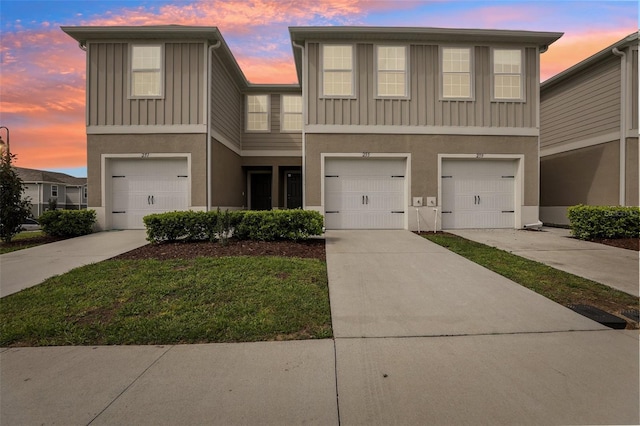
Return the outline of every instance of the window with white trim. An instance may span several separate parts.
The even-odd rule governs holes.
[[[265,132],[269,131],[269,102],[268,95],[246,95],[247,103],[246,126],[246,131]]]
[[[523,98],[522,53],[522,49],[493,49],[493,97],[497,100],[519,100]]]
[[[376,78],[377,96],[384,97],[407,97],[407,63],[406,46],[376,46]]]
[[[281,131],[293,131],[297,132],[302,130],[302,95],[282,95],[281,99],[282,103],[281,108],[282,114]]]
[[[83,199],[86,199],[87,197],[87,186],[84,186],[83,189]]]
[[[52,185],[51,188],[51,196],[54,197],[58,197],[58,185]]]
[[[332,97],[349,97],[354,95],[353,70],[353,45],[322,45],[322,62],[323,66],[322,89],[323,96]]]
[[[144,98],[153,97],[162,97],[162,83],[163,79],[162,72],[162,45],[144,45],[132,45],[130,52],[131,76],[131,96]]]
[[[470,99],[472,95],[471,62],[471,49],[462,47],[446,47],[441,50],[442,61],[441,59],[442,81],[442,97],[446,99]]]

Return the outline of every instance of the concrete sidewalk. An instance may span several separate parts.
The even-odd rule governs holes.
[[[48,278],[65,273],[74,268],[104,260],[147,244],[145,230],[130,230],[126,231],[112,231],[95,233],[0,255],[0,298],[41,283]]]
[[[543,227],[541,231],[533,231],[506,229],[481,230],[477,229],[447,231],[467,239],[504,250],[525,258],[543,263],[555,268],[589,279],[636,296],[640,296],[640,277],[639,272],[640,258],[638,252],[634,251],[571,238],[569,229]]]
[[[442,424],[639,424],[639,332],[610,330],[552,302],[407,231],[331,231],[327,233],[327,263],[335,340],[163,346],[12,348],[0,352],[0,424],[99,424],[264,425],[301,424],[331,425]]]

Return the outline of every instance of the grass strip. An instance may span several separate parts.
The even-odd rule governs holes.
[[[565,306],[583,304],[594,306],[613,314],[618,314],[622,311],[632,309],[639,309],[639,298],[588,279],[577,276],[567,272],[556,269],[544,264],[515,255],[503,250],[495,248],[447,233],[421,235],[425,238],[450,250],[478,264]]]
[[[202,258],[168,261],[146,260],[111,260],[75,269],[63,275],[51,278],[39,285],[0,299],[0,346],[163,344],[284,340],[332,337],[326,264],[316,259],[269,257],[240,257]]]

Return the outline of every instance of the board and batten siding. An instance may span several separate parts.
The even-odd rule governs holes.
[[[374,44],[355,43],[355,96],[349,99],[323,98],[320,84],[322,71],[320,53],[321,43],[309,43],[308,48],[309,65],[308,84],[308,125],[383,125],[414,126],[467,126],[537,128],[537,48],[524,48],[525,101],[521,102],[492,101],[491,84],[491,48],[487,46],[473,46],[474,67],[473,72],[473,99],[466,101],[440,99],[439,45],[409,45],[409,99],[375,99]]]
[[[164,95],[162,99],[143,99],[130,97],[129,78],[129,44],[113,42],[93,42],[88,44],[88,126],[163,125],[192,125],[205,123],[204,99],[206,92],[205,70],[206,66],[204,43],[200,42],[178,43],[164,43]]]
[[[541,148],[547,148],[581,140],[618,132],[620,128],[620,58],[612,55],[606,60],[559,84],[542,91],[541,96]]]
[[[211,120],[212,128],[240,150],[241,146],[241,131],[243,123],[242,116],[242,111],[243,97],[237,85],[227,71],[217,55],[214,53],[212,59],[212,67]]]
[[[256,151],[262,151],[266,150],[273,151],[299,151],[301,156],[302,150],[302,132],[281,132],[281,94],[269,94],[270,110],[270,132],[245,132],[246,124],[244,121],[244,111],[247,103],[243,100],[242,106],[243,112],[243,125],[242,146],[243,152],[255,150]]]

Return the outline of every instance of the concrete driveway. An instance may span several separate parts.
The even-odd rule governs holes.
[[[0,298],[41,283],[48,278],[65,273],[77,267],[102,261],[147,244],[145,230],[130,230],[126,231],[118,231],[100,232],[0,255]]]
[[[571,238],[569,230],[559,228],[543,227],[541,231],[533,231],[506,229],[481,230],[477,229],[447,231],[464,238],[504,250],[525,258],[543,263],[555,268],[589,279],[614,288],[635,296],[640,296],[639,270],[640,260],[638,252]]]

